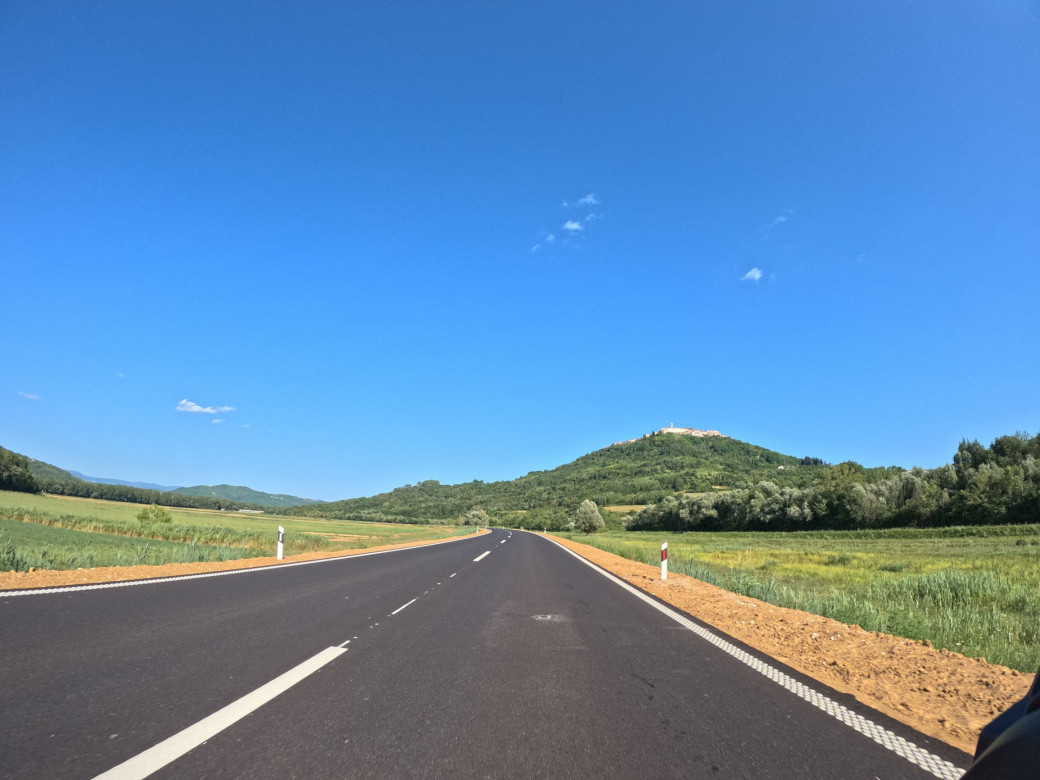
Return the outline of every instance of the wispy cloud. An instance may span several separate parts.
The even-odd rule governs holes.
[[[590,193],[575,201],[564,201],[562,205],[566,208],[581,207],[597,205],[600,205],[601,202],[594,193]]]
[[[741,281],[750,281],[757,282],[763,277],[763,271],[757,267],[752,267],[741,279]]]
[[[216,418],[218,419],[213,419],[211,422],[214,424],[218,424],[226,422],[225,421],[225,419],[221,418]]]
[[[202,406],[186,399],[182,399],[176,406],[176,411],[192,413],[197,413],[214,414],[232,412],[236,411],[234,407],[230,406],[222,406],[218,407],[208,406]]]
[[[590,192],[575,200],[562,200],[562,206],[566,211],[565,220],[554,232],[542,231],[530,248],[530,253],[548,252],[551,248],[560,251],[580,248],[588,234],[592,223],[603,218],[603,214],[593,211],[593,207],[601,206],[601,202],[595,193]],[[584,213],[573,213],[580,208]]]
[[[541,241],[532,246],[530,251],[533,253],[540,251],[544,246],[552,246],[556,241],[556,236],[552,233],[548,233]]]
[[[16,394],[26,399],[34,401],[41,401],[40,395],[19,391]]]
[[[788,222],[795,212],[791,209],[785,209],[771,221],[762,227],[762,230],[767,234],[772,230],[781,226]]]

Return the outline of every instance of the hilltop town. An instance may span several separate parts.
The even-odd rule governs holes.
[[[703,430],[692,428],[675,427],[673,422],[667,427],[663,427],[657,431],[645,434],[641,438],[645,439],[656,435],[665,434],[673,434],[698,437],[716,437],[729,438],[716,430]],[[617,446],[622,444],[635,442],[638,439],[630,439],[624,441],[614,442],[609,446]]]

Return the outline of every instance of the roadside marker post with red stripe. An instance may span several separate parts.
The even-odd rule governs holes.
[[[662,544],[661,551],[661,580],[667,580],[668,565],[667,564],[667,542]]]

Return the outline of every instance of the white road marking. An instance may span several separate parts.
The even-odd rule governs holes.
[[[506,543],[507,540],[502,540],[499,544]]]
[[[349,644],[351,640],[347,640],[336,647],[344,648],[348,643]]]
[[[8,597],[63,593],[127,587],[233,575],[286,569],[292,567],[326,563],[411,550],[470,539],[471,535],[448,539],[414,547],[402,548],[313,560],[240,569],[175,576],[144,579],[110,583],[5,591],[0,589],[0,599]]]
[[[490,550],[483,553],[479,556],[477,558],[473,559],[474,562],[478,562],[488,555],[490,554]]]
[[[396,610],[391,613],[391,616],[395,615],[413,603],[418,599],[413,597],[413,599],[400,607]]]
[[[458,573],[454,573],[448,578],[453,578]]]
[[[346,652],[345,648],[329,647],[278,677],[200,721],[147,750],[98,776],[95,780],[139,780],[161,769],[254,711],[318,670],[340,655]]]
[[[674,610],[652,598],[644,592],[606,571],[555,541],[549,540],[580,561],[696,634],[730,655],[846,725],[942,780],[959,780],[966,771],[899,736],[798,681],[741,649],[709,630],[700,626]]]

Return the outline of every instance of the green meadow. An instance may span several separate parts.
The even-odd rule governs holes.
[[[659,566],[661,543],[669,542],[669,569],[775,605],[803,610],[873,630],[915,639],[928,639],[936,646],[1032,673],[1040,666],[1040,525],[1021,525],[861,531],[666,534],[657,532],[610,531],[587,536],[571,533],[561,535],[637,561]]]
[[[144,523],[137,519],[143,505],[39,494],[0,491],[0,571],[26,571],[31,567],[43,569],[67,569],[110,566],[227,560],[275,555],[278,525],[285,527],[285,555],[311,551],[332,551],[443,538],[474,532],[468,528],[370,523],[190,509],[166,508],[171,520],[164,523]]]

